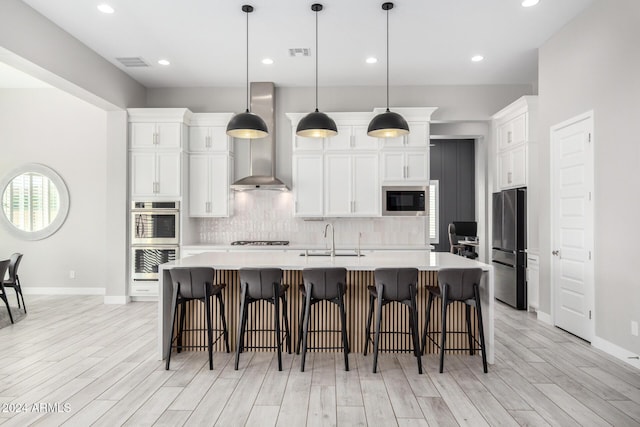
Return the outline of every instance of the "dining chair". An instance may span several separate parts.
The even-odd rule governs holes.
[[[6,305],[9,315],[10,320],[13,325],[14,321],[8,301],[7,295],[3,284],[5,275],[11,261],[9,260],[2,260],[0,263],[0,299],[2,299]]]

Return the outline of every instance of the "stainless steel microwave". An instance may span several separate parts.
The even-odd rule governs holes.
[[[428,208],[428,186],[382,186],[382,216],[426,216]]]

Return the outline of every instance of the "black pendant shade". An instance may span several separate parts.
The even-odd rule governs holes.
[[[318,111],[318,12],[324,8],[321,4],[312,4],[311,9],[316,13],[316,49],[315,54],[316,58],[315,73],[315,90],[316,106],[315,111],[308,114],[297,124],[296,135],[303,137],[320,138],[325,138],[337,135],[337,127],[335,121],[326,114]]]
[[[408,124],[404,118],[399,114],[389,110],[389,12],[395,5],[390,2],[386,2],[382,4],[382,8],[386,13],[386,57],[387,62],[386,69],[386,111],[374,117],[369,124],[367,134],[372,137],[383,138],[392,138],[408,134],[410,132]]]
[[[249,5],[243,5],[242,10],[246,15],[246,76],[246,91],[247,107],[245,112],[236,115],[228,122],[226,133],[232,137],[246,139],[254,139],[263,138],[268,135],[268,129],[264,120],[257,115],[250,112],[249,107],[249,78],[248,74],[249,70],[248,60],[249,54],[249,32],[248,15],[253,11],[253,7]]]
[[[392,112],[387,109],[386,112],[376,115],[369,124],[367,132],[369,136],[380,138],[392,138],[408,134],[409,132],[409,126],[405,119],[399,113]]]
[[[256,139],[266,137],[268,133],[267,125],[261,117],[248,111],[236,114],[228,123],[226,133],[230,136],[237,138],[250,139]]]
[[[316,108],[315,112],[309,113],[299,122],[296,130],[296,134],[303,137],[324,138],[337,135],[337,127],[334,120],[324,113],[320,112]]]

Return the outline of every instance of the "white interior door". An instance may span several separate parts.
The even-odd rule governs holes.
[[[590,342],[594,335],[594,281],[592,253],[593,243],[593,113],[587,113],[551,128],[552,180],[552,282],[555,325]]]

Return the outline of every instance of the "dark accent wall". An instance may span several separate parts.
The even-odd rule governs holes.
[[[431,140],[430,155],[430,166],[431,180],[439,180],[439,244],[434,245],[436,251],[449,251],[449,243],[447,230],[448,224],[454,221],[475,221],[475,151],[473,139],[462,139],[460,140]]]

